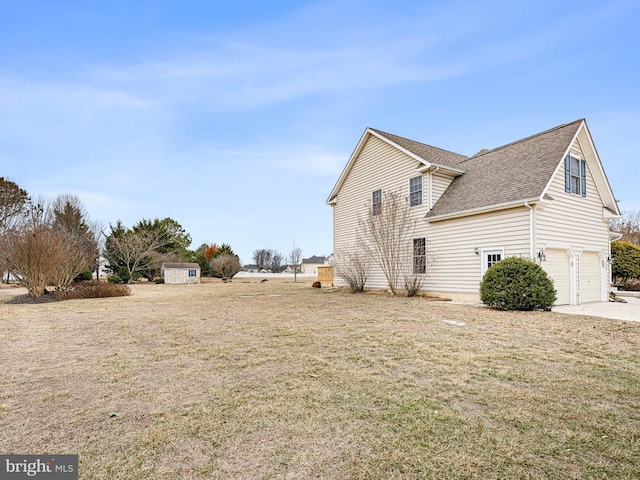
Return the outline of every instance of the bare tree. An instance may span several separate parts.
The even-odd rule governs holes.
[[[272,250],[271,253],[271,259],[270,268],[273,273],[278,273],[281,271],[282,267],[283,257],[281,253],[277,250]]]
[[[302,253],[302,249],[298,247],[294,243],[293,247],[288,255],[288,262],[292,267],[294,271],[294,282],[297,282],[297,273],[300,267],[301,263]]]
[[[345,280],[349,286],[352,293],[362,292],[363,291],[371,269],[371,258],[363,251],[354,245],[350,245],[336,252],[336,256],[339,260],[335,266],[335,274]]]
[[[120,264],[125,267],[130,278],[135,273],[139,272],[142,266],[145,266],[149,260],[165,242],[165,233],[161,231],[153,231],[143,230],[136,232],[125,229],[116,235],[110,235],[107,241],[109,246],[105,251],[105,256],[109,262],[116,265]]]
[[[20,227],[13,229],[2,237],[2,249],[5,253],[9,267],[20,283],[26,287],[30,295],[36,298],[40,297],[59,271],[60,263],[65,261],[66,247],[61,235],[51,225],[51,210],[42,202],[37,202],[29,211]]]
[[[216,277],[225,279],[229,279],[238,273],[241,269],[239,258],[235,255],[227,253],[224,253],[217,256],[210,261],[210,266],[212,274]]]
[[[58,289],[63,288],[71,284],[80,273],[90,271],[99,254],[98,241],[100,229],[98,225],[89,221],[88,214],[79,198],[74,195],[65,194],[57,197],[51,204],[51,224],[58,241],[64,242],[65,254],[59,265],[58,269],[51,280],[53,285]]]
[[[50,284],[60,289],[68,285],[83,271],[88,270],[98,256],[96,234],[89,226],[85,211],[77,197],[62,196],[50,203],[42,199],[27,208],[22,221],[16,226],[2,236],[2,250],[5,254],[8,267],[16,277],[27,288],[30,296],[39,297]]]
[[[427,249],[426,238],[414,238],[412,248],[412,261],[407,264],[407,270],[403,277],[404,279],[404,286],[407,292],[407,296],[412,297],[418,295],[422,289],[426,280],[426,275],[431,271],[435,257],[431,251]]]
[[[611,228],[612,230],[622,234],[622,238],[619,240],[630,242],[636,245],[640,245],[640,211],[627,211],[620,217],[611,221]]]
[[[257,266],[258,270],[262,270],[262,269],[266,270],[270,268],[272,261],[272,250],[268,249],[258,249],[253,252],[253,261]]]
[[[382,202],[376,210],[368,206],[366,216],[359,218],[359,226],[358,243],[363,247],[364,251],[382,270],[387,280],[390,289],[393,296],[397,293],[399,281],[412,257],[410,240],[414,230],[414,222],[411,216],[407,200],[397,192],[384,192]]]

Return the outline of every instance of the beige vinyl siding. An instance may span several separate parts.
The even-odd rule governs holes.
[[[358,216],[366,215],[371,204],[372,192],[379,189],[383,190],[383,202],[385,192],[397,191],[408,198],[409,192],[409,179],[418,175],[417,168],[421,165],[418,161],[376,137],[371,135],[366,141],[358,157],[341,186],[333,207],[334,249],[334,263],[339,270],[340,253],[350,245],[356,245],[358,225]],[[416,220],[418,226],[413,237],[426,236],[423,231],[425,223],[423,219],[429,208],[426,195],[428,188],[427,175],[423,175],[423,205],[411,208],[411,214]],[[388,284],[381,270],[375,265],[366,286],[370,288],[388,288]],[[336,275],[335,285],[345,285],[344,281]]]
[[[475,254],[474,249],[482,250],[503,248],[505,256],[530,256],[529,247],[530,243],[529,228],[529,209],[524,207],[430,223],[427,235],[427,253],[431,261],[431,270],[427,277],[426,290],[437,292],[458,292],[472,294],[478,294],[481,275],[482,255]]]
[[[441,174],[435,172],[431,174],[432,191],[431,204],[433,206],[441,196],[454,179],[453,177]]]
[[[536,248],[562,248],[569,249],[574,253],[575,261],[574,280],[576,297],[572,303],[579,303],[593,298],[595,285],[600,293],[604,275],[608,274],[608,268],[601,268],[599,274],[588,266],[586,267],[591,273],[593,277],[587,277],[584,272],[580,275],[580,253],[584,250],[601,252],[605,259],[609,251],[609,224],[603,218],[603,203],[596,186],[592,173],[590,156],[585,154],[576,140],[570,150],[571,154],[587,160],[586,177],[586,198],[579,195],[565,192],[564,160],[560,164],[547,192],[554,200],[549,204],[538,206],[536,210],[537,227],[536,232]],[[585,296],[581,294],[582,287],[586,289]]]
[[[564,160],[555,175],[547,192],[554,200],[550,204],[538,206],[536,211],[537,223],[537,238],[538,248],[543,248],[545,244],[560,244],[577,248],[589,247],[596,247],[608,250],[608,223],[603,220],[603,203],[598,193],[592,176],[590,166],[587,162],[586,177],[587,188],[586,197],[565,192]]]

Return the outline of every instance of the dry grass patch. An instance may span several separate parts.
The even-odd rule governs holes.
[[[8,453],[79,453],[82,479],[279,478],[640,478],[640,324],[550,313],[497,312],[481,307],[378,295],[353,295],[331,290],[312,289],[309,283],[235,281],[231,284],[173,285],[133,285],[131,297],[81,300],[35,305],[0,305],[1,370],[0,377],[0,451]]]

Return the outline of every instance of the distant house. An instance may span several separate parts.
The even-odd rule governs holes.
[[[195,263],[163,263],[161,266],[161,274],[166,284],[187,284],[200,283],[201,273],[201,268],[199,264]]]
[[[333,253],[332,253],[325,258],[325,260],[324,264],[327,266],[333,266],[334,262],[334,257]]]
[[[358,217],[369,212],[379,212],[384,198],[383,192],[397,192],[406,197],[416,226],[408,247],[413,253],[403,271],[425,276],[424,289],[453,299],[478,301],[480,280],[490,266],[508,256],[526,257],[536,260],[554,281],[557,292],[557,304],[576,304],[607,300],[610,280],[610,240],[615,237],[609,229],[609,221],[620,216],[619,209],[585,120],[581,119],[490,150],[482,150],[469,157],[367,127],[327,201],[333,210],[335,266],[347,261],[342,252],[358,247]],[[374,267],[365,287],[386,289],[388,284],[380,268]],[[342,279],[336,277],[336,284],[345,284]]]
[[[253,264],[248,264],[243,266],[243,270],[249,273],[258,273],[259,270],[257,265]]]
[[[317,276],[318,271],[317,267],[325,265],[325,257],[317,256],[313,256],[302,260],[301,273],[305,275],[310,275]]]

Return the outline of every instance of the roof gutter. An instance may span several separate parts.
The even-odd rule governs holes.
[[[428,165],[424,165],[418,168],[418,172],[423,173],[428,172],[435,168],[434,172],[441,169],[444,171],[448,172],[457,176],[463,175],[465,172],[465,170],[449,166],[432,163]]]
[[[525,206],[525,204],[532,205],[539,203],[541,199],[538,197],[528,199],[485,206],[439,215],[429,216],[429,212],[424,218],[429,222],[434,222],[446,220],[485,213],[489,213],[495,211],[503,210]]]

